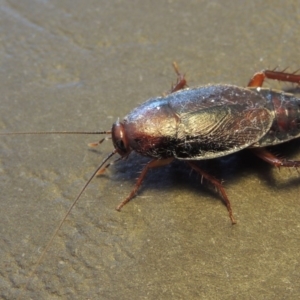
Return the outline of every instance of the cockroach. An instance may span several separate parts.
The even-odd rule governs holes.
[[[215,178],[198,166],[197,161],[218,158],[249,148],[254,154],[271,165],[278,167],[299,168],[300,162],[278,158],[267,150],[266,147],[284,143],[300,136],[300,99],[289,93],[272,89],[262,88],[265,79],[270,79],[300,84],[300,75],[296,73],[288,73],[284,71],[270,70],[264,70],[254,74],[245,88],[226,84],[212,84],[190,88],[187,84],[185,76],[180,73],[176,63],[173,64],[178,79],[169,92],[162,96],[150,99],[134,109],[121,121],[117,120],[112,126],[110,131],[88,132],[84,134],[102,134],[111,135],[114,150],[105,158],[84,186],[70,207],[39,258],[32,273],[33,274],[66,218],[90,182],[95,176],[103,173],[111,165],[107,162],[117,153],[121,157],[117,160],[126,159],[132,151],[152,159],[144,167],[134,187],[130,193],[115,209],[119,210],[135,196],[147,173],[151,169],[169,164],[175,160],[183,160],[198,174],[212,184],[221,195],[228,212],[232,224],[236,223],[232,211],[231,204],[220,181]],[[44,132],[2,133],[0,135],[19,134],[43,134]],[[70,134],[79,132],[63,132],[46,132],[46,134]],[[94,147],[102,143],[108,137],[89,145]]]

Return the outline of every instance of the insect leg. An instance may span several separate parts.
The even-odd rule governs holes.
[[[282,72],[278,71],[270,70],[262,70],[262,71],[255,73],[251,79],[248,84],[248,87],[260,87],[262,86],[265,79],[271,79],[276,80],[283,81],[300,84],[300,74]]]
[[[176,62],[173,62],[173,67],[177,75],[177,79],[176,84],[172,85],[171,90],[170,89],[169,94],[180,90],[186,88],[188,86],[185,78],[185,74],[180,73],[178,66]]]
[[[260,158],[265,161],[274,166],[279,167],[293,167],[297,168],[300,167],[300,161],[296,161],[283,159],[277,157],[273,154],[268,151],[264,148],[252,148],[251,151]]]
[[[147,163],[143,170],[142,171],[133,189],[127,198],[120,203],[116,208],[116,210],[120,211],[122,207],[132,199],[135,195],[138,189],[142,183],[146,175],[149,170],[150,169],[163,166],[168,164],[172,162],[174,158],[168,158],[166,159],[154,159]]]
[[[236,222],[233,216],[231,205],[226,193],[225,190],[220,182],[212,176],[207,173],[198,167],[195,163],[191,161],[187,161],[187,164],[199,174],[214,185],[221,194],[222,196],[223,201],[227,208],[232,224],[236,224]]]

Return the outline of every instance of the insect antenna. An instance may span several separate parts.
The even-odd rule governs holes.
[[[50,248],[54,240],[66,219],[80,198],[83,193],[86,189],[92,180],[97,174],[99,171],[100,173],[102,168],[105,170],[108,166],[103,167],[111,157],[115,155],[118,151],[115,149],[105,158],[103,160],[83,186],[78,194],[75,199],[70,206],[62,219],[57,227],[54,231],[52,235],[41,254],[40,255],[32,270],[29,274],[29,278],[27,282],[24,287],[26,289],[31,281],[39,266],[46,254]],[[36,133],[39,134],[41,133]]]
[[[41,135],[46,134],[44,135],[53,134],[111,134],[111,131],[83,131],[85,132],[77,131],[41,131],[38,131],[34,132],[14,132],[0,133],[0,135]],[[101,143],[102,143],[104,139],[103,139]]]
[[[122,159],[123,159],[123,157],[119,157],[119,158],[115,160],[112,162],[110,162],[105,166],[100,169],[99,170],[96,174],[96,176],[102,175],[109,167]]]

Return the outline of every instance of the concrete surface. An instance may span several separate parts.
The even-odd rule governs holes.
[[[275,170],[246,151],[220,160],[202,163],[203,167],[216,177],[223,180],[238,224],[233,227],[219,196],[205,185],[181,162],[150,173],[138,196],[119,213],[113,209],[130,191],[146,159],[135,155],[111,168],[103,177],[94,179],[66,221],[43,261],[28,283],[28,277],[47,241],[81,188],[104,156],[113,149],[110,140],[92,152],[85,144],[98,140],[98,136],[0,136],[0,185],[1,195],[0,224],[0,297],[4,299],[89,299],[296,299],[300,297],[300,200],[300,178],[295,170]],[[0,132],[58,130],[109,130],[113,122],[147,99],[168,90],[175,77],[170,63],[176,60],[192,86],[209,83],[229,83],[245,86],[253,73],[263,68],[289,67],[293,72],[300,67],[299,1],[154,1],[86,1],[0,0]],[[300,160],[300,143],[296,141],[275,149],[277,153]]]

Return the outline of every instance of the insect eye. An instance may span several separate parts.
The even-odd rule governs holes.
[[[122,139],[121,139],[117,141],[116,142],[116,147],[122,151],[122,152],[126,152],[125,144],[124,143]]]
[[[122,156],[127,156],[130,152],[130,150],[127,145],[127,139],[125,131],[122,123],[117,122],[113,124],[112,131],[112,138],[114,146],[118,153]]]

